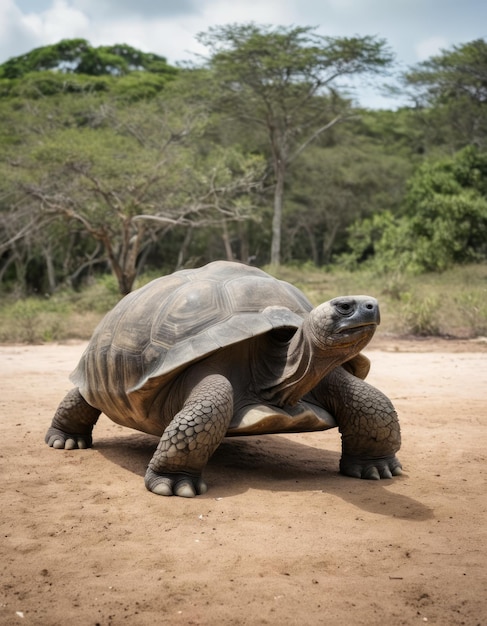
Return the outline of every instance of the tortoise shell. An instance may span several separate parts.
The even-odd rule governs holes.
[[[233,262],[217,261],[197,269],[182,270],[154,280],[123,298],[104,318],[96,329],[71,379],[88,402],[111,416],[120,411],[119,400],[128,402],[128,395],[143,390],[145,396],[171,382],[185,367],[223,348],[278,328],[296,329],[313,306],[300,290],[288,283],[274,278],[260,269]]]

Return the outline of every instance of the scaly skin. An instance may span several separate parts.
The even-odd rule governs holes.
[[[342,439],[342,457],[340,461],[340,472],[349,476],[377,480],[381,478],[391,478],[402,474],[401,464],[395,455],[401,444],[400,428],[396,412],[390,400],[380,391],[364,381],[347,372],[344,368],[338,367],[326,377],[313,391],[315,398],[332,413],[338,424]]]
[[[162,435],[157,449],[149,464],[145,479],[147,489],[158,495],[176,495],[186,497],[192,497],[207,491],[206,483],[201,479],[201,473],[209,459],[224,437],[233,414],[233,392],[231,384],[223,375],[212,374],[203,378],[191,391],[183,407],[175,416]]]
[[[45,437],[45,442],[51,447],[58,449],[84,449],[92,446],[92,431],[93,427],[96,423],[101,412],[87,403],[81,395],[77,387],[68,392],[59,405],[52,421],[51,426],[48,430]]]

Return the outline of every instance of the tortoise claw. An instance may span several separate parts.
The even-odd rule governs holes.
[[[177,495],[175,496],[190,498],[206,493],[207,489],[207,485],[200,476],[192,476],[188,474],[180,473],[170,473],[158,474],[148,467],[145,477],[145,484],[147,489],[156,495],[167,496]]]
[[[68,433],[54,427],[50,427],[47,432],[45,438],[45,442],[51,447],[55,449],[63,449],[67,450],[80,449],[85,449],[92,446],[92,438],[91,434],[72,433]]]
[[[380,480],[381,477],[377,468],[378,467],[372,466],[368,466],[370,467],[365,468],[363,472],[361,477],[365,479],[372,480]]]
[[[340,462],[340,472],[345,475],[353,477],[371,480],[390,479],[394,476],[398,476],[402,475],[402,467],[399,461],[395,455],[378,459],[371,459],[354,457],[344,454]]]

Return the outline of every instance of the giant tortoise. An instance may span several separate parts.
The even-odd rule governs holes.
[[[101,412],[119,424],[161,437],[145,476],[146,487],[155,494],[192,497],[208,490],[201,474],[210,458],[225,436],[324,430],[338,425],[342,438],[341,473],[358,478],[379,479],[401,474],[401,466],[395,455],[400,446],[400,431],[396,412],[387,396],[364,381],[369,369],[369,360],[360,352],[372,337],[379,322],[378,302],[370,296],[339,296],[314,308],[301,291],[287,282],[276,279],[257,268],[233,262],[216,261],[198,269],[183,270],[154,280],[123,298],[101,321],[71,378],[75,386],[60,403],[45,437],[46,443],[53,448],[84,448],[92,446],[92,429]]]

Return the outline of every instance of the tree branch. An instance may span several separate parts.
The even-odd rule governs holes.
[[[288,159],[288,163],[290,163],[314,141],[320,134],[329,129],[338,123],[346,119],[349,119],[356,116],[343,116],[339,115],[329,122],[323,126],[319,128],[304,142],[300,145]]]

